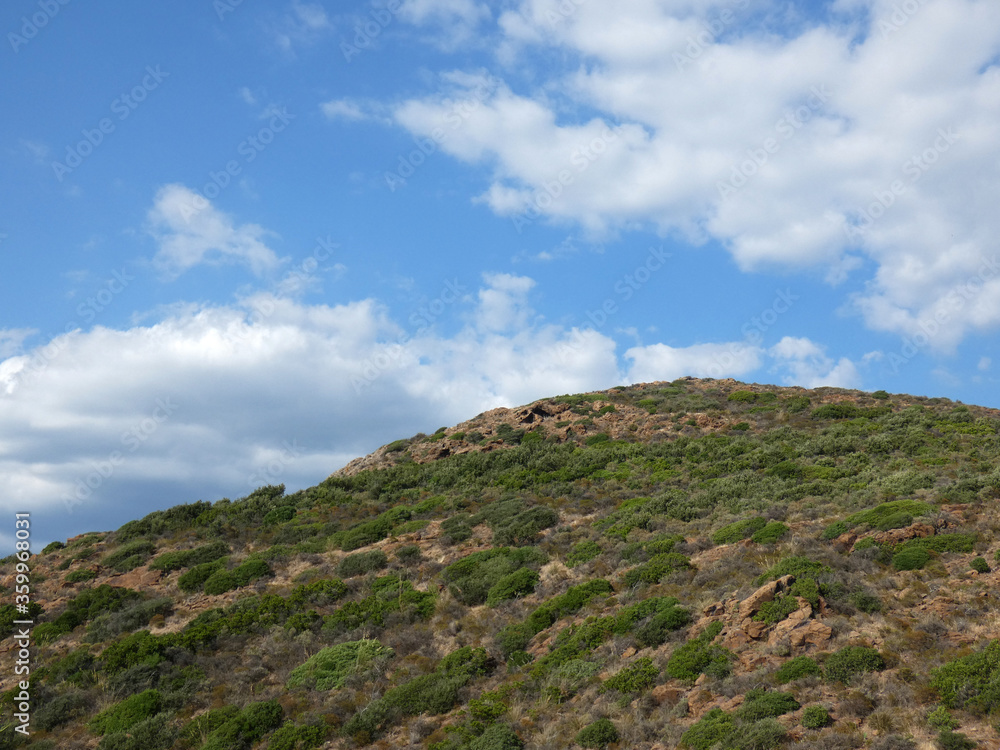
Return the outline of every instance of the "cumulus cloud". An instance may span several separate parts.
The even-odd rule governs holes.
[[[216,208],[201,195],[180,184],[169,184],[157,191],[153,207],[148,214],[149,231],[160,246],[153,260],[155,266],[166,278],[174,278],[201,264],[217,265],[235,263],[245,265],[257,276],[262,276],[278,267],[282,262],[263,240],[270,232],[255,224],[235,225],[232,218]]]
[[[717,239],[745,271],[820,269],[831,284],[841,284],[867,267],[876,269],[862,290],[848,299],[850,309],[874,329],[910,336],[933,326],[932,347],[949,352],[969,333],[995,330],[1000,323],[1000,266],[993,249],[1000,221],[993,207],[1000,198],[997,164],[1000,135],[1000,6],[989,0],[948,0],[906,5],[886,0],[840,1],[820,20],[771,16],[747,3],[703,3],[627,0],[617,4],[522,0],[501,12],[491,28],[501,66],[532,56],[546,62],[543,76],[526,91],[500,80],[486,92],[471,80],[463,97],[482,102],[448,130],[440,148],[462,162],[489,166],[493,173],[479,200],[516,221],[543,221],[581,225],[597,238],[640,226],[681,235],[694,244]],[[396,107],[396,123],[424,138],[448,121],[461,94],[452,73],[440,93],[412,99]],[[978,293],[964,293],[971,280]]]
[[[625,352],[625,357],[632,362],[628,372],[628,381],[634,383],[673,380],[679,377],[688,375],[696,377],[742,377],[758,369],[761,365],[764,352],[758,347],[739,342],[699,344],[681,348],[660,344],[631,348]]]
[[[772,371],[782,373],[782,380],[785,384],[811,388],[826,386],[849,388],[860,388],[861,378],[857,366],[849,359],[843,357],[836,361],[827,356],[825,348],[807,338],[799,338],[786,336],[767,351],[774,364]]]

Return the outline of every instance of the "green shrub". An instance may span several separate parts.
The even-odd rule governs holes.
[[[350,578],[383,569],[388,566],[388,558],[382,550],[374,550],[365,552],[348,555],[339,562],[337,574],[344,578]]]
[[[751,426],[748,422],[745,421],[734,424],[731,428],[732,431],[737,431],[742,432],[749,431]]]
[[[656,647],[665,643],[671,633],[689,624],[692,618],[687,610],[675,605],[662,609],[655,614],[643,625],[635,631],[636,642],[641,647]]]
[[[502,723],[494,723],[487,728],[484,733],[469,743],[468,750],[523,750],[525,744],[511,727]]]
[[[900,512],[892,514],[884,518],[877,524],[876,528],[881,531],[886,531],[909,526],[913,523],[914,519],[912,515]]]
[[[876,613],[882,611],[882,602],[878,597],[866,591],[860,590],[852,593],[849,597],[849,602],[860,611],[870,614]]]
[[[929,552],[925,549],[918,547],[905,547],[892,556],[892,565],[899,571],[920,570],[929,562],[931,557]]]
[[[205,582],[203,588],[204,592],[209,595],[219,595],[225,593],[238,587],[237,581],[231,572],[224,570],[218,570],[209,577]]]
[[[728,745],[730,740],[738,732],[736,724],[732,716],[724,712],[719,708],[713,708],[697,722],[684,732],[681,738],[681,746],[693,750],[711,750],[717,746]]]
[[[183,592],[190,593],[203,589],[206,581],[213,575],[224,568],[226,563],[226,559],[222,559],[206,563],[199,564],[192,567],[178,578],[178,585]]]
[[[703,673],[715,677],[726,676],[731,670],[731,663],[735,656],[719,645],[711,645],[722,629],[722,624],[717,622],[708,626],[700,635],[674,650],[665,667],[668,675],[676,679],[694,680]]]
[[[915,518],[933,512],[934,508],[929,504],[914,500],[904,499],[883,503],[870,509],[853,514],[846,519],[847,523],[853,526],[864,524],[878,529],[893,522],[892,519],[898,519],[904,516]],[[896,528],[891,525],[887,528]]]
[[[763,622],[769,625],[775,624],[783,620],[798,609],[798,604],[796,599],[792,596],[781,596],[771,601],[763,603],[752,619],[759,622]]]
[[[173,746],[178,731],[170,723],[170,714],[163,712],[132,725],[127,732],[112,733],[104,735],[98,745],[96,750],[167,750]]]
[[[768,691],[759,689],[752,689],[746,693],[744,702],[735,712],[735,717],[746,723],[755,722],[765,718],[780,716],[799,709],[800,705],[790,693]]]
[[[545,506],[536,506],[518,514],[500,528],[494,528],[494,543],[502,545],[526,545],[534,542],[539,532],[558,524],[559,516],[556,511]]]
[[[624,668],[606,680],[603,685],[603,690],[616,690],[622,693],[628,694],[640,692],[654,685],[660,671],[654,666],[651,658],[643,657],[630,666]]]
[[[306,604],[325,605],[343,598],[349,590],[344,582],[338,579],[320,579],[309,583],[301,584],[294,589],[288,598],[289,605],[300,607]]]
[[[126,731],[139,722],[151,717],[160,711],[162,704],[162,698],[159,690],[148,690],[131,696],[101,712],[88,722],[88,728],[96,734],[101,735]]]
[[[825,674],[827,679],[849,684],[855,676],[868,672],[885,670],[885,663],[878,651],[870,647],[856,646],[848,646],[837,651],[828,658],[825,664]]]
[[[1000,640],[993,640],[981,652],[962,657],[933,670],[931,674],[931,685],[940,695],[944,706],[951,709],[964,709],[981,713],[986,713],[1000,703]]]
[[[984,557],[975,557],[970,563],[971,569],[980,573],[988,573],[992,570]]]
[[[828,525],[821,534],[821,539],[829,541],[838,537],[850,530],[850,525],[845,520],[841,520]]]
[[[68,583],[77,583],[93,579],[97,577],[97,573],[94,571],[86,569],[82,569],[71,572],[64,577],[64,581]]]
[[[322,649],[292,671],[287,682],[288,688],[301,687],[322,691],[343,687],[348,677],[353,674],[364,673],[379,661],[389,659],[395,656],[393,650],[385,647],[377,640],[361,640],[340,644]]]
[[[810,398],[803,396],[792,396],[785,403],[786,410],[790,413],[799,413],[809,408],[811,404]]]
[[[772,718],[767,718],[760,721],[741,727],[738,735],[731,740],[735,750],[772,750],[778,747],[785,739],[787,734],[782,725]]]
[[[964,734],[953,732],[950,730],[946,729],[941,731],[937,740],[937,744],[940,750],[975,750],[980,747],[979,743],[972,740]]]
[[[147,629],[128,635],[108,645],[100,655],[101,670],[110,675],[114,675],[139,665],[145,665],[154,666],[163,660],[163,655],[167,647],[167,641],[153,636]]]
[[[729,394],[727,398],[728,401],[747,403],[755,403],[758,399],[758,394],[747,390],[738,390]]]
[[[657,554],[646,563],[629,570],[625,573],[624,582],[629,588],[643,583],[650,584],[659,582],[664,576],[674,571],[688,567],[690,563],[688,558],[678,553]]]
[[[102,565],[113,569],[119,572],[127,572],[139,566],[152,555],[155,550],[155,544],[149,540],[140,539],[122,545],[102,559]]]
[[[774,544],[784,536],[789,531],[789,527],[781,522],[775,521],[769,523],[751,536],[751,541],[758,544]]]
[[[397,549],[395,553],[396,559],[406,565],[411,565],[421,560],[422,556],[419,545],[406,545]]]
[[[613,723],[607,719],[600,719],[585,727],[576,735],[575,740],[576,743],[586,748],[593,748],[597,749],[604,748],[608,745],[618,742],[620,737],[617,729]]]
[[[928,713],[927,720],[932,727],[939,730],[953,730],[959,728],[960,724],[950,713],[944,706],[938,706]]]
[[[256,555],[251,555],[242,563],[231,571],[233,577],[238,587],[243,587],[255,580],[274,575],[267,561]]]
[[[739,521],[726,525],[713,534],[712,540],[716,545],[730,544],[751,536],[762,529],[768,524],[764,517],[755,517],[753,518]]]
[[[276,700],[251,703],[211,732],[200,750],[248,750],[256,742],[269,732],[281,726],[283,719],[283,710]]]
[[[462,603],[469,606],[485,603],[491,589],[500,579],[524,567],[538,568],[547,561],[547,557],[541,550],[532,547],[520,548],[502,547],[473,553],[463,558],[444,569],[442,576],[453,596]]]
[[[775,678],[778,683],[782,684],[809,676],[817,676],[821,674],[821,671],[815,660],[807,656],[799,656],[786,661],[775,673]]]
[[[524,596],[534,592],[535,587],[539,580],[539,574],[529,568],[522,568],[514,572],[500,578],[488,591],[486,602],[487,606],[494,607],[503,601]]]
[[[812,419],[816,420],[825,419],[852,419],[858,417],[864,412],[853,404],[845,403],[837,403],[822,406],[814,410],[811,415]]]
[[[816,730],[821,729],[832,724],[832,719],[825,707],[818,705],[813,705],[805,708],[802,713],[801,724],[804,728]]]
[[[229,545],[222,541],[216,541],[190,550],[170,551],[156,557],[149,565],[150,570],[160,570],[164,572],[169,572],[215,561],[229,554]]]
[[[757,584],[761,585],[769,581],[778,579],[787,575],[793,575],[797,578],[802,577],[816,578],[825,573],[829,572],[831,568],[801,556],[792,556],[785,558],[768,570],[757,579]]]
[[[572,568],[578,565],[589,561],[598,556],[601,552],[601,547],[595,542],[587,540],[576,543],[567,555],[565,561],[568,567]]]
[[[328,732],[325,727],[317,725],[299,725],[288,722],[272,734],[267,745],[267,750],[316,750],[322,746],[326,739]]]

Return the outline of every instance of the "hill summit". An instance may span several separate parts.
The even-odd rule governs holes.
[[[24,701],[13,667],[2,674],[2,699],[9,718],[29,704],[28,739],[9,722],[0,732],[0,747],[119,750],[300,750],[355,747],[496,750],[575,748],[648,748],[652,750],[967,750],[1000,747],[1000,572],[1000,412],[941,399],[825,388],[807,389],[685,378],[545,399],[514,409],[494,409],[453,427],[391,442],[304,491],[265,486],[243,498],[191,503],[150,514],[108,533],[90,533],[53,544],[31,559],[30,700]],[[0,647],[13,665],[21,647],[13,622],[25,617],[5,603]],[[15,557],[0,570],[9,602],[18,583]]]

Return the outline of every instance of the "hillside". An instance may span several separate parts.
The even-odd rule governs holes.
[[[286,495],[284,486],[264,486],[245,498],[179,505],[104,533],[89,533],[49,546],[31,559],[32,599],[38,604],[32,636],[31,739],[23,740],[13,729],[18,679],[12,665],[0,674],[4,719],[0,748],[135,750],[298,750],[353,747],[500,750],[592,747],[711,750],[957,750],[1000,747],[1000,411],[937,399],[826,388],[811,390],[688,378],[541,400],[517,409],[495,409],[453,427],[389,443],[306,490]],[[1,606],[4,664],[17,660],[13,607]],[[5,602],[13,601],[16,559],[9,557],[0,569]]]

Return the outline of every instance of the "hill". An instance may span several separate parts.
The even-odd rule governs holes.
[[[241,499],[190,503],[150,514],[112,532],[83,534],[31,557],[30,740],[18,736],[19,678],[12,665],[0,675],[4,717],[0,749],[225,750],[377,747],[470,750],[600,747],[711,750],[909,750],[1000,747],[1000,621],[997,604],[1000,558],[1000,411],[936,399],[825,388],[810,390],[687,378],[542,400],[520,408],[492,410],[451,428],[392,442],[302,492],[268,485]],[[0,649],[8,666],[18,659],[14,606],[3,604]],[[10,556],[0,570],[5,602],[13,602],[18,560]]]

